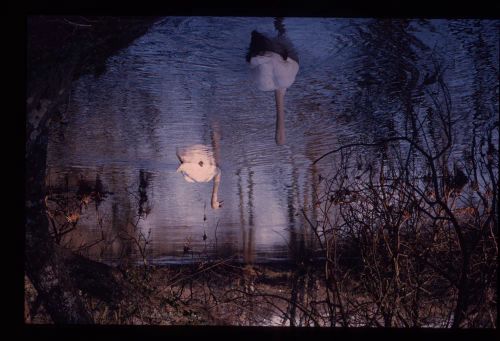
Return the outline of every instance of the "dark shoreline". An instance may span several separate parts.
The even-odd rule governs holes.
[[[80,16],[27,16],[27,48],[26,52],[27,82],[26,86],[27,112],[40,107],[40,100],[49,100],[54,104],[65,99],[72,82],[85,74],[93,74],[97,77],[105,71],[105,63],[108,58],[129,45],[136,39],[145,34],[150,27],[161,18],[156,16],[140,17]]]

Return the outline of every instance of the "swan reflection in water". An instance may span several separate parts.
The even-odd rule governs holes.
[[[176,171],[181,173],[186,181],[191,183],[208,182],[213,179],[213,188],[211,198],[211,208],[216,209],[222,207],[222,201],[218,201],[218,192],[221,176],[221,171],[217,166],[212,149],[208,146],[200,144],[196,144],[185,148],[177,148],[176,154],[181,164]]]
[[[284,98],[286,89],[292,85],[299,70],[298,55],[292,44],[285,34],[285,29],[282,22],[284,18],[276,18],[274,22],[275,29],[279,32],[276,37],[269,37],[255,30],[251,34],[251,40],[248,52],[246,56],[246,60],[249,64],[252,78],[259,90],[264,91],[275,91],[276,109],[277,116],[276,121],[275,141],[277,145],[283,145],[285,142],[285,132],[284,119],[285,115],[284,106]]]

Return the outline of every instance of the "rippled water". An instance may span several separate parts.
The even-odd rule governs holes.
[[[112,192],[96,209],[89,206],[79,220],[77,232],[72,235],[71,242],[78,244],[101,236],[98,220],[107,232],[108,250],[102,253],[97,246],[89,251],[91,257],[110,260],[134,247],[112,237],[113,232],[123,228],[149,235],[148,258],[154,262],[183,262],[213,250],[246,261],[272,261],[290,257],[289,244],[296,242],[304,224],[301,209],[310,207],[317,175],[328,173],[327,163],[311,167],[312,161],[342,144],[354,141],[367,141],[397,133],[399,121],[407,110],[421,110],[432,103],[422,94],[439,68],[450,91],[457,146],[467,146],[473,127],[498,120],[499,21],[471,20],[395,20],[315,18],[285,18],[285,27],[300,56],[300,69],[295,82],[285,95],[287,145],[277,146],[274,141],[275,115],[274,93],[258,91],[251,82],[245,56],[252,30],[273,32],[273,18],[189,17],[169,17],[155,24],[148,33],[107,61],[107,71],[99,76],[86,76],[74,83],[63,120],[53,124],[49,143],[47,183],[52,186],[63,185],[67,175],[69,187],[75,189],[79,178],[93,181],[98,177],[107,191]],[[176,149],[202,143],[213,148],[222,175],[218,196],[224,206],[216,211],[209,206],[213,183],[189,183],[176,171],[179,165]],[[139,207],[148,214],[137,220]],[[138,220],[138,232],[130,225]]]

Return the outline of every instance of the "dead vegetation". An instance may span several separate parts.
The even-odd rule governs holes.
[[[152,209],[148,200],[148,176],[141,170],[137,192],[129,192],[137,202],[137,215],[116,236],[130,248],[123,254],[112,278],[115,285],[107,290],[95,282],[107,278],[106,271],[78,291],[94,322],[104,324],[333,326],[477,328],[496,328],[497,318],[498,200],[498,122],[477,131],[470,149],[460,154],[454,151],[450,105],[444,83],[440,80],[435,91],[430,94],[437,108],[416,114],[409,121],[408,134],[374,142],[346,145],[331,152],[332,174],[327,178],[318,176],[313,204],[301,210],[307,223],[304,227],[313,239],[306,251],[294,253],[296,258],[288,265],[235,264],[234,257],[216,258],[200,255],[190,264],[179,266],[153,266],[147,262],[149,236],[138,229],[139,223]],[[86,244],[74,244],[69,236],[77,229],[79,216],[93,204],[97,213],[100,203],[110,194],[97,177],[94,183],[81,178],[74,194],[52,188],[46,199],[48,215],[55,243],[81,254],[98,243],[105,249],[110,244],[103,229],[103,239]],[[27,323],[49,323],[50,319],[29,280],[26,280]],[[85,270],[84,263],[76,260],[69,268],[81,269]],[[131,254],[143,259],[141,266],[133,262]],[[328,160],[325,155],[318,160]],[[187,244],[187,252],[193,252]]]
[[[470,149],[459,153],[455,145],[451,104],[447,89],[442,79],[437,79],[427,95],[434,106],[415,112],[408,112],[404,128],[399,136],[341,146],[315,161],[331,163],[332,175],[318,178],[314,203],[302,211],[307,223],[305,227],[316,240],[312,245],[316,260],[300,254],[291,266],[234,264],[232,257],[199,261],[179,267],[155,267],[147,262],[149,235],[137,230],[140,219],[145,219],[152,209],[147,199],[147,174],[141,172],[138,192],[134,194],[138,200],[137,216],[112,237],[103,227],[99,206],[110,194],[99,179],[81,179],[76,190],[43,186],[46,145],[44,138],[50,110],[39,104],[67,88],[73,77],[60,81],[49,90],[52,94],[36,93],[53,69],[46,69],[29,88],[28,111],[44,116],[39,133],[37,124],[27,130],[27,153],[28,172],[27,193],[28,220],[27,227],[27,274],[25,281],[25,322],[30,323],[78,322],[103,324],[236,325],[414,327],[497,328],[498,196],[498,121],[475,126]],[[55,298],[53,286],[44,286],[56,274],[64,288],[69,282],[62,277],[68,273],[90,318],[78,310],[71,319],[61,315],[78,309],[74,307],[48,307],[29,278],[33,278],[44,291],[46,301]],[[106,252],[118,240],[129,248],[129,254],[139,255],[143,262],[136,266],[124,251],[120,264],[112,267],[88,260],[89,250],[98,245]],[[56,27],[63,26],[66,40],[76,36],[95,37],[93,30],[103,18],[52,18]],[[96,239],[75,238],[80,218],[94,204],[101,235]],[[31,41],[40,43],[31,47],[30,62],[30,78],[36,78],[37,66],[53,58],[37,52],[44,44],[35,34]],[[60,271],[42,273],[46,265],[64,264]],[[45,37],[51,36],[37,30],[39,18],[31,22],[32,31]],[[45,223],[42,218],[48,221],[48,235],[40,234]],[[65,75],[68,70],[58,66],[58,74]],[[96,73],[102,72],[101,62],[94,68]]]

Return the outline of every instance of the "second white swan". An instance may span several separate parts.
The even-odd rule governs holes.
[[[178,158],[181,163],[176,172],[180,172],[183,175],[185,180],[192,183],[199,182],[210,182],[213,178],[213,187],[211,199],[211,208],[216,209],[222,207],[222,201],[218,201],[218,193],[221,177],[221,170],[217,167],[213,153],[209,147],[200,144],[196,144],[185,148],[178,148],[176,152]]]

